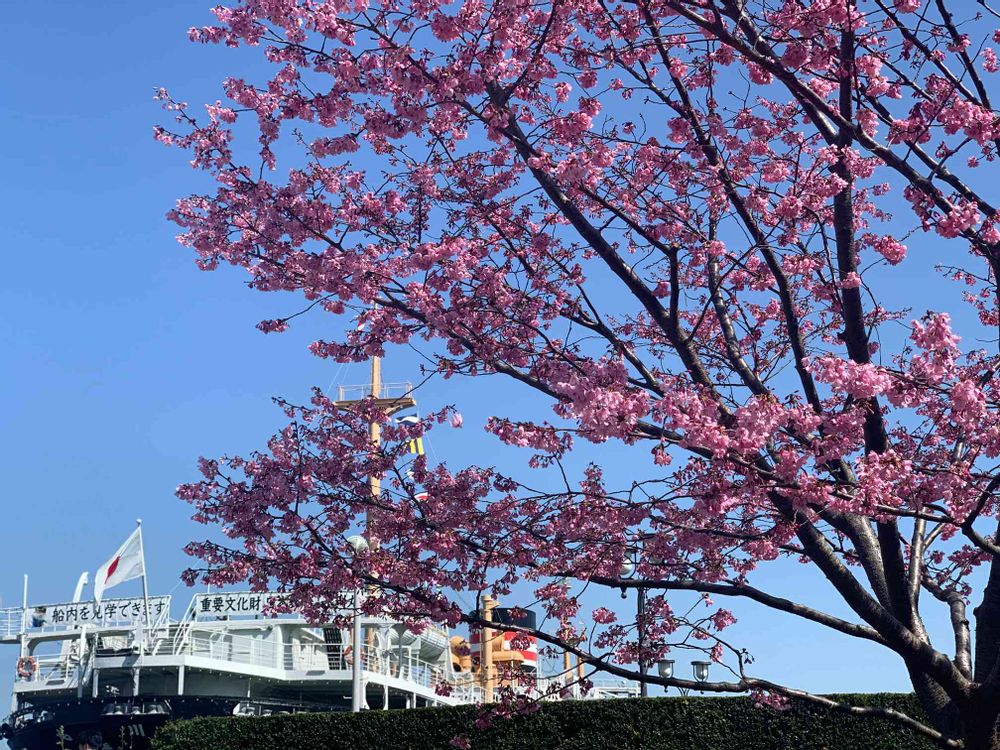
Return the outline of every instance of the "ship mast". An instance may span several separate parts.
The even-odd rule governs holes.
[[[402,410],[415,407],[416,403],[412,395],[412,386],[408,383],[401,384],[402,395],[392,397],[390,384],[382,384],[381,357],[373,356],[371,361],[370,382],[367,387],[350,387],[340,386],[336,406],[345,409],[355,408],[366,396],[373,398],[377,407],[388,416]],[[352,629],[352,647],[354,654],[352,669],[352,712],[360,711],[365,701],[365,689],[362,679],[362,631],[358,598],[360,592],[355,588],[354,597],[354,611]],[[373,528],[373,509],[381,493],[381,475],[374,471],[368,478],[372,504],[366,512],[365,523],[362,533],[370,549],[378,548],[377,528]],[[377,450],[381,444],[381,424],[377,419],[368,424],[370,443]],[[369,649],[374,648],[375,632],[369,627],[365,641]],[[360,398],[346,398],[349,390],[359,392]]]
[[[382,389],[381,378],[381,358],[377,355],[372,357],[371,364],[371,395],[376,399],[380,398]],[[370,441],[377,450],[381,444],[381,425],[376,421],[372,421],[369,426]],[[380,495],[381,476],[376,473],[369,475],[370,490],[373,502],[377,502]],[[370,511],[366,516],[364,535],[369,538],[370,530]]]
[[[353,409],[363,399],[370,396],[375,400],[375,405],[387,415],[391,415],[403,410],[416,407],[416,402],[412,395],[412,387],[410,383],[383,383],[381,357],[375,356],[371,359],[370,374],[370,383],[365,386],[340,386],[336,406],[345,409]],[[373,548],[379,544],[372,527],[372,510],[367,511],[363,535]],[[369,475],[368,482],[373,503],[378,500],[381,490],[381,475],[374,473]],[[371,421],[369,425],[369,436],[374,448],[378,449],[381,444],[381,424],[377,421]],[[360,392],[361,398],[346,398],[348,391]],[[397,388],[402,391],[400,395],[394,396],[389,392]]]

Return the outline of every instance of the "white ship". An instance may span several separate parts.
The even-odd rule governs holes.
[[[294,614],[273,614],[271,595],[246,592],[201,593],[194,596],[180,619],[172,619],[170,596],[80,601],[81,583],[72,602],[0,610],[0,642],[20,648],[11,711],[1,730],[13,750],[37,750],[76,747],[80,736],[97,732],[110,747],[143,748],[159,726],[169,720],[206,716],[412,708],[480,702],[503,682],[493,673],[489,684],[476,656],[479,638],[473,637],[472,658],[467,640],[431,625],[418,634],[389,618],[343,615],[353,624],[309,623]],[[533,675],[525,689],[539,696],[576,675],[560,674],[547,677],[537,674],[537,651],[513,649],[502,633],[490,630],[494,663],[506,662]],[[600,698],[638,695],[638,688],[630,682],[598,684],[583,697]],[[500,619],[504,610],[493,610]]]

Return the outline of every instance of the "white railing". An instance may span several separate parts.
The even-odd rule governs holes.
[[[175,626],[171,632],[174,639],[174,650],[182,650],[190,640],[194,627],[194,621],[185,619]]]
[[[409,381],[403,382],[382,383],[375,397],[383,399],[400,399],[412,395],[413,385]],[[338,402],[360,400],[372,394],[372,384],[361,384],[359,385],[344,385],[338,386]]]
[[[640,693],[640,686],[638,682],[621,678],[606,677],[608,678],[591,679],[592,684],[591,693],[600,694],[595,697],[602,697],[606,694],[630,694],[634,693],[637,697]]]
[[[24,623],[24,610],[21,608],[6,608],[0,610],[0,638],[12,638],[18,636],[22,631]]]
[[[444,672],[440,665],[421,660],[408,649],[403,649],[402,658],[398,649],[381,650],[371,645],[364,645],[362,649],[362,668],[366,671],[414,683],[423,687],[433,689],[446,679]],[[354,656],[350,647],[338,644],[314,643],[286,644],[283,654],[283,668],[288,671],[352,670]]]
[[[77,671],[79,667],[79,659],[74,655],[68,656],[60,655],[36,657],[33,663],[35,671],[28,677],[17,676],[18,683],[38,686],[53,687],[64,687],[76,685]]]
[[[484,691],[479,677],[468,673],[464,673],[455,676],[450,682],[451,689],[450,693],[450,697],[461,703],[477,703],[482,701]]]
[[[200,657],[226,663],[255,666],[292,672],[315,673],[337,671],[350,671],[353,667],[354,655],[350,646],[317,642],[279,644],[267,639],[213,632],[184,629],[175,629],[168,636],[155,639],[147,653],[153,656],[167,655]],[[414,656],[411,650],[404,648],[401,660],[398,648],[384,651],[370,645],[364,645],[361,654],[361,666],[365,671],[407,681],[432,690],[447,678],[440,665],[424,661]]]
[[[188,627],[173,628],[166,636],[155,637],[146,653],[152,656],[192,656],[245,665],[275,668],[279,667],[279,649],[276,643],[266,639],[234,635],[221,631],[203,631],[199,632]]]
[[[141,652],[150,657],[198,657],[216,662],[219,669],[227,664],[265,668],[320,677],[332,672],[348,673],[353,669],[354,655],[349,646],[316,641],[282,644],[268,637],[238,635],[222,630],[199,630],[195,627],[172,626],[149,639]],[[370,680],[376,675],[416,685],[428,690],[434,690],[448,682],[452,701],[475,702],[483,699],[483,690],[477,676],[465,673],[448,677],[441,665],[420,660],[410,648],[382,650],[372,645],[364,645],[361,652],[361,665]],[[125,652],[138,654],[140,648],[127,636],[122,636],[121,648],[108,647],[107,638],[100,639],[104,647],[95,653],[93,643],[85,656],[88,660],[82,664],[75,646],[69,653],[37,657],[33,674],[18,682],[51,687],[74,687],[82,676],[85,685],[94,657],[119,656]],[[586,698],[609,697],[638,694],[638,685],[627,680],[595,680],[592,689],[584,696],[573,690],[574,697]],[[540,676],[531,683],[518,688],[530,694],[544,694],[564,676]]]

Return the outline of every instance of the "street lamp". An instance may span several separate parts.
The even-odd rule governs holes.
[[[709,675],[710,661],[705,661],[697,660],[691,662],[692,669],[694,680],[700,683],[705,683],[708,679]],[[668,680],[673,677],[675,661],[671,659],[665,659],[657,661],[657,667],[658,675],[663,679]],[[690,688],[678,687],[680,694],[685,697],[690,693]]]
[[[657,662],[657,668],[659,676],[663,679],[671,679],[673,675],[675,661],[671,659],[664,659]]]
[[[648,686],[645,680],[648,670],[648,666],[644,658],[643,652],[645,644],[645,629],[644,624],[646,604],[646,589],[640,586],[637,590],[637,619],[636,617],[638,657],[640,677],[640,697],[648,697]],[[629,549],[620,569],[620,578],[625,579],[630,578],[636,573],[641,557],[641,549],[637,547]],[[625,590],[623,586],[621,595],[625,598]]]
[[[359,608],[360,602],[359,587],[355,585],[353,595],[352,644],[351,648],[353,654],[352,665],[352,712],[361,712],[363,700],[362,667],[362,649],[361,624]],[[352,535],[346,540],[351,552],[352,559],[359,555],[367,552],[370,547],[368,541],[361,535]]]
[[[710,663],[709,661],[693,661],[692,666],[694,679],[699,682],[703,683],[708,680]]]

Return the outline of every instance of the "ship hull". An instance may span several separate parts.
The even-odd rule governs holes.
[[[10,750],[77,750],[80,738],[88,734],[99,733],[104,743],[114,750],[147,750],[156,731],[169,721],[214,716],[231,716],[238,710],[254,715],[337,709],[332,706],[305,706],[293,703],[248,701],[232,697],[192,696],[171,696],[163,698],[144,697],[142,703],[124,703],[110,699],[80,699],[47,703],[13,715],[3,727]]]

